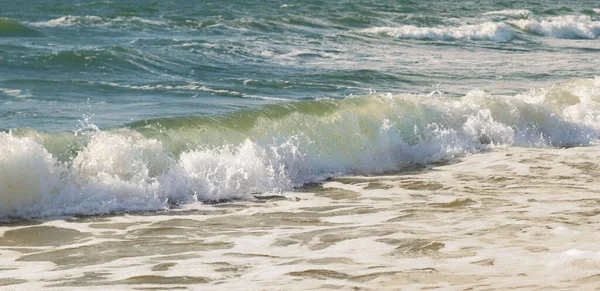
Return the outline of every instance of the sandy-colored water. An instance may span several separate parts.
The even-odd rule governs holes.
[[[508,290],[600,290],[600,146],[564,149],[533,149],[513,148],[469,156],[455,163],[386,176],[346,177],[307,187],[302,191],[273,196],[261,195],[252,200],[210,205],[193,205],[186,209],[155,213],[4,223],[0,228],[0,290],[353,290]]]

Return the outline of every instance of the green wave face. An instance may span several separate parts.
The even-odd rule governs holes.
[[[21,23],[16,20],[8,18],[0,18],[0,37],[37,37],[42,36],[42,33]]]

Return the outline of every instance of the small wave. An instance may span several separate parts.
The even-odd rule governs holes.
[[[4,18],[0,17],[0,37],[34,37],[43,35],[40,32],[25,25],[16,20],[8,18]]]
[[[523,17],[527,16],[532,15],[532,12],[528,10],[519,10],[513,9],[515,10],[510,9],[512,10],[506,10],[492,11],[484,13],[483,15],[497,15],[515,17]]]
[[[36,22],[29,23],[30,25],[38,27],[57,27],[80,26],[104,26],[124,24],[143,24],[157,26],[163,26],[168,24],[166,22],[146,19],[138,17],[120,17],[110,18],[91,15],[81,16],[76,16],[68,15],[46,21]]]
[[[481,24],[458,26],[460,27],[439,27],[435,28],[427,27],[417,27],[412,25],[397,27],[375,27],[362,30],[359,32],[370,34],[384,35],[397,38],[408,39],[420,39],[443,40],[481,40],[499,42],[506,42],[515,38],[516,32],[509,26],[503,23],[486,22]]]
[[[600,37],[600,22],[594,21],[588,16],[559,16],[550,18],[538,20],[532,19],[523,19],[508,22],[523,30],[532,33],[556,38],[571,39],[594,39]]]

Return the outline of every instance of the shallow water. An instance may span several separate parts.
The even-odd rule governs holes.
[[[205,205],[198,204],[182,209],[156,213],[72,218],[63,220],[16,222],[0,227],[0,265],[4,266],[0,282],[11,290],[65,290],[78,289],[103,290],[107,288],[146,290],[204,289],[217,290],[247,289],[278,290],[334,289],[347,290],[419,290],[426,289],[463,290],[503,290],[515,288],[549,290],[591,290],[599,285],[600,255],[597,247],[598,201],[600,167],[594,162],[600,155],[599,147],[578,147],[565,149],[535,149],[513,148],[468,156],[454,163],[382,176],[358,176],[346,177],[308,186],[297,192],[285,192],[280,195],[258,194],[249,200]]]

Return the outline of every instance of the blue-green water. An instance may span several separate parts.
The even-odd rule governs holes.
[[[242,198],[249,193],[285,190],[332,176],[356,173],[373,174],[402,168],[405,164],[435,162],[499,146],[568,146],[594,144],[600,135],[600,105],[598,72],[600,47],[600,3],[589,1],[249,1],[31,1],[0,1],[0,128],[5,131],[0,137],[0,216],[30,216],[160,209],[196,200]]]

